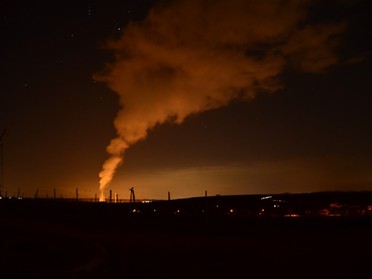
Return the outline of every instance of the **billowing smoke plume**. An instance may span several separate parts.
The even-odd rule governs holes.
[[[114,52],[116,60],[107,66],[104,72],[95,76],[96,80],[105,82],[119,97],[121,108],[114,122],[118,136],[106,147],[110,157],[104,164],[100,176],[101,201],[104,197],[104,190],[112,179],[116,169],[122,163],[124,151],[137,142],[146,138],[148,132],[157,125],[167,122],[182,123],[187,116],[228,105],[232,99],[251,100],[258,92],[274,92],[280,88],[278,77],[285,67],[289,66],[308,72],[320,72],[337,61],[333,51],[335,44],[335,36],[342,31],[342,26],[334,24],[310,24],[306,18],[307,3],[303,1],[289,1],[275,0],[258,1],[236,0],[177,0],[164,3],[151,10],[146,19],[141,22],[133,22],[126,26],[120,38],[108,43],[108,48]]]

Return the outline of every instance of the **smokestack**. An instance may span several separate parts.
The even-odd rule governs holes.
[[[56,199],[56,191],[55,187],[53,192],[54,196],[54,199]]]
[[[1,173],[0,190],[3,189],[5,189],[4,180],[4,162],[3,147],[3,143],[5,139],[6,135],[8,131],[6,128],[2,133],[0,137],[0,157]]]
[[[109,202],[112,203],[112,191],[110,188],[109,195]]]
[[[77,202],[79,198],[78,189],[79,188],[76,188],[76,200]]]
[[[282,88],[279,78],[280,74],[288,67],[303,71],[320,73],[338,60],[333,51],[335,44],[335,36],[343,30],[343,26],[339,24],[310,23],[304,24],[306,17],[307,1],[287,1],[275,0],[257,1],[235,0],[223,1],[197,0],[179,0],[177,1],[165,1],[163,6],[157,5],[143,22],[132,22],[125,27],[121,37],[107,43],[107,48],[113,51],[115,58],[102,73],[94,76],[95,80],[105,82],[108,87],[118,95],[121,109],[113,122],[118,134],[107,147],[109,158],[105,161],[99,174],[100,182],[100,200],[104,200],[104,191],[110,183],[116,170],[123,163],[123,155],[128,148],[137,142],[145,139],[149,131],[157,125],[168,123],[181,124],[188,116],[227,106],[234,100],[250,101],[258,94],[275,92]],[[332,45],[328,42],[332,37]]]

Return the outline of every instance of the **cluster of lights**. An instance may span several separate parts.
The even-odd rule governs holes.
[[[0,196],[0,200],[5,199],[12,199],[21,200],[24,198],[22,197],[14,197],[12,196],[8,197],[4,197]]]
[[[298,214],[286,214],[285,217],[300,217],[300,215]]]
[[[150,200],[143,200],[142,203],[152,203],[152,201]]]

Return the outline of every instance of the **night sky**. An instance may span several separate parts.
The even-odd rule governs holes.
[[[100,193],[100,179],[107,198],[109,188],[123,198],[129,198],[129,188],[134,187],[138,198],[165,199],[169,190],[173,198],[200,196],[207,190],[210,195],[327,191],[332,190],[372,190],[372,118],[371,91],[372,10],[368,1],[230,1],[214,0],[146,1],[142,0],[122,1],[0,1],[1,62],[2,76],[0,95],[0,132],[9,129],[3,141],[3,194],[13,195],[20,191],[25,197],[32,197],[37,188],[41,197],[52,196],[55,188],[58,196],[74,197],[76,187],[81,198],[92,198]]]

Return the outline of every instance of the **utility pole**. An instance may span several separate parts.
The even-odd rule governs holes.
[[[205,221],[207,225],[208,223],[208,197],[207,190],[205,190]]]
[[[171,194],[169,190],[168,193],[168,213],[170,216],[172,212],[171,203]]]
[[[133,187],[131,188],[130,189],[130,204],[131,202],[135,203],[135,198],[134,187]]]
[[[0,156],[1,172],[0,191],[5,189],[4,184],[4,160],[3,149],[3,145],[5,138],[6,135],[8,131],[6,128],[1,135],[0,138]]]
[[[132,187],[128,190],[130,190],[130,202],[129,200],[130,206],[129,206],[130,208],[130,212],[135,212],[135,207],[134,209],[135,203],[135,198],[134,187]],[[133,209],[132,207],[133,204]]]

